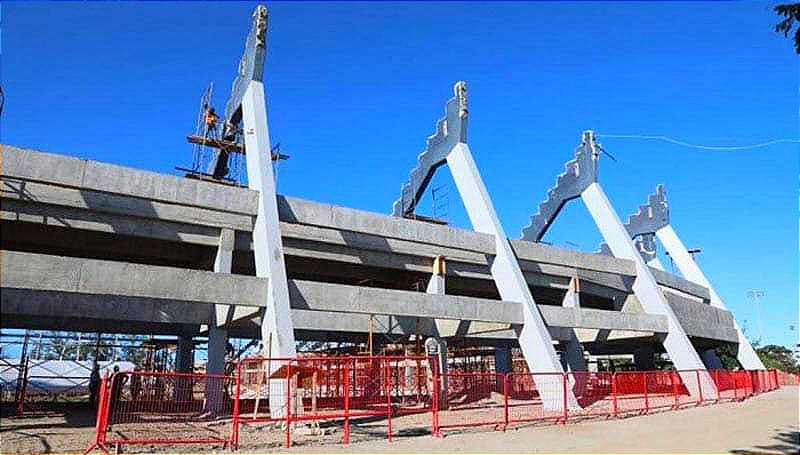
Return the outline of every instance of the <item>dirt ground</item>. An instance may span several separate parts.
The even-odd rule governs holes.
[[[240,436],[240,453],[295,452],[357,453],[361,452],[398,453],[460,452],[464,453],[513,452],[540,453],[557,452],[598,453],[620,452],[627,453],[800,453],[800,432],[798,428],[798,415],[800,411],[799,388],[790,386],[737,403],[726,403],[615,420],[599,419],[561,425],[524,426],[504,432],[494,431],[490,428],[450,431],[442,438],[433,438],[428,434],[430,415],[405,416],[393,419],[394,442],[385,441],[386,421],[382,419],[361,421],[352,427],[350,446],[341,446],[341,428],[332,428],[333,432],[324,436],[296,436],[293,447],[287,450],[282,447],[283,432],[265,425],[243,425]],[[57,410],[46,416],[18,418],[4,416],[0,421],[0,453],[79,453],[87,448],[94,436],[94,419],[90,412],[80,405]],[[225,452],[222,446],[134,446],[125,448],[127,452]],[[214,430],[225,435],[229,426],[221,422]]]

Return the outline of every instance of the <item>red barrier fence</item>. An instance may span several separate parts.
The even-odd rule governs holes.
[[[349,443],[352,429],[367,437],[382,433],[391,441],[393,434],[393,419],[412,414],[430,414],[430,417],[405,418],[403,425],[438,436],[445,430],[483,426],[504,430],[508,427],[531,422],[559,422],[590,417],[621,417],[722,401],[740,401],[754,395],[775,389],[797,377],[772,370],[744,371],[709,370],[617,372],[526,373],[457,372],[438,374],[435,361],[426,357],[300,357],[279,359],[256,358],[239,361],[235,376],[154,372],[123,372],[104,378],[101,385],[95,439],[87,453],[96,447],[108,452],[110,447],[126,445],[185,444],[217,444],[238,448],[240,427],[246,425],[271,422],[287,448],[299,434],[319,435],[321,426],[342,428],[342,443]]]
[[[567,408],[567,418],[585,418],[601,416],[610,416],[616,414],[615,386],[614,375],[609,372],[570,372],[565,374],[565,380],[568,386],[568,391],[574,394],[575,402],[570,403],[568,398]]]
[[[776,375],[776,380],[779,386],[794,385],[800,385],[800,373],[789,373],[777,370],[774,370]]]
[[[342,427],[342,442],[346,444],[350,439],[351,423],[373,417],[385,418],[385,430],[388,440],[392,439],[392,416],[435,412],[436,393],[432,385],[438,382],[434,363],[425,357],[302,357],[290,359],[245,359],[239,363],[237,376],[241,378],[239,387],[240,413],[237,424],[249,424],[261,422],[279,422],[285,433],[285,444],[288,448],[292,442],[292,432],[300,425],[310,425],[310,432],[318,431],[321,421]],[[238,427],[235,440],[238,444]]]
[[[237,381],[236,377],[217,375],[133,371],[129,372],[118,372],[102,380],[100,393],[95,440],[87,452],[97,447],[106,451],[112,446],[119,448],[124,445],[163,444],[218,444],[235,446],[237,403],[235,388]]]

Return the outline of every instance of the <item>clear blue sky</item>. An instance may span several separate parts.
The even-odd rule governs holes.
[[[700,144],[737,145],[798,136],[798,58],[788,40],[775,33],[772,4],[759,2],[713,3],[337,3],[270,3],[266,84],[272,136],[292,158],[280,166],[279,189],[283,194],[386,213],[432,130],[455,81],[464,78],[470,86],[470,146],[508,234],[515,238],[570,157],[584,128],[607,134],[663,134]],[[190,163],[191,149],[183,137],[194,129],[198,99],[209,80],[217,83],[216,105],[224,105],[243,47],[255,3],[3,3],[1,80],[7,96],[1,130],[3,142],[167,173]],[[601,182],[621,217],[627,217],[660,182],[667,185],[673,225],[688,247],[702,248],[699,263],[750,335],[758,336],[757,314],[744,295],[749,288],[767,291],[761,303],[764,343],[796,343],[798,311],[798,145],[784,144],[747,152],[704,152],[663,143],[608,138],[600,141],[619,161],[601,161]],[[545,240],[557,245],[594,250],[601,237],[580,200],[568,205]],[[458,226],[468,225],[455,188],[450,182],[448,217]],[[448,183],[449,174],[440,171],[436,183]]]

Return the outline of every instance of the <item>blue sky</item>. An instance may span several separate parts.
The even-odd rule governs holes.
[[[607,134],[665,135],[707,145],[738,145],[798,136],[798,59],[789,40],[775,33],[771,2],[584,3],[277,3],[270,4],[266,85],[272,139],[293,157],[278,170],[280,193],[387,214],[457,79],[469,82],[470,145],[507,233],[516,237],[572,155],[584,128]],[[217,83],[216,105],[224,105],[243,47],[254,3],[91,2],[87,3],[3,3],[1,75],[6,101],[0,132],[2,142],[168,173],[191,162],[191,149],[183,137],[193,131],[199,95],[211,80]],[[761,310],[764,343],[792,344],[797,340],[798,298],[798,144],[782,144],[745,152],[707,152],[654,141],[599,139],[618,161],[602,160],[599,179],[623,220],[661,183],[666,184],[673,225],[688,247],[700,247],[699,263],[748,334],[758,337],[758,315],[745,296],[747,289],[764,289]],[[545,240],[559,246],[593,251],[601,237],[580,200],[566,207]],[[459,227],[469,225],[447,172],[438,172],[434,185],[448,185],[448,218]]]

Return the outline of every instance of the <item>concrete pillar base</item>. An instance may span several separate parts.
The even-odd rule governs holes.
[[[175,371],[178,373],[193,373],[194,359],[194,354],[192,337],[181,335],[178,339],[175,362]],[[186,378],[176,378],[173,390],[173,400],[184,402],[191,400],[192,386],[191,381]]]
[[[227,330],[215,327],[213,325],[209,327],[208,338],[208,359],[206,367],[206,373],[213,375],[224,375],[227,338]],[[206,380],[204,395],[205,395],[205,411],[213,413],[219,413],[222,409],[226,392],[224,389],[225,385],[222,379],[214,378],[210,378]]]
[[[642,371],[650,371],[655,370],[655,352],[653,346],[644,346],[639,348],[634,351],[634,363],[637,370]]]

